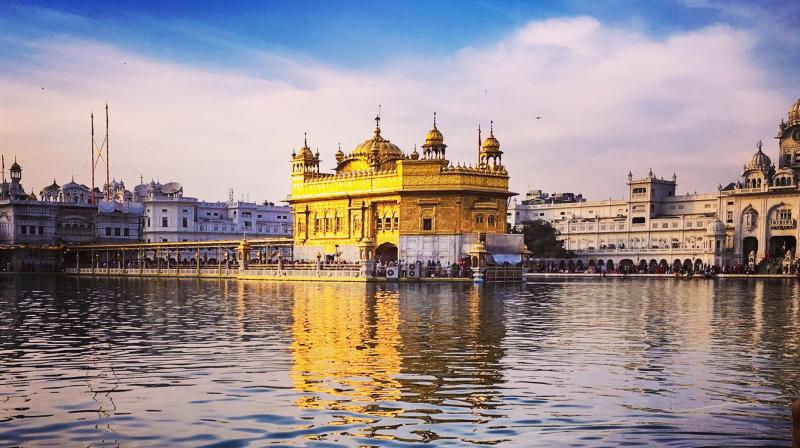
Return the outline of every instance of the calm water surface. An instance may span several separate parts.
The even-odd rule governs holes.
[[[413,446],[426,442],[440,446],[495,445],[504,446],[790,446],[789,402],[800,395],[800,290],[793,281],[741,281],[600,279],[477,288],[467,284],[382,285],[245,282],[222,280],[89,279],[22,276],[0,278],[0,445],[49,446]]]

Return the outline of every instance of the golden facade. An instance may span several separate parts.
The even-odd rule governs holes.
[[[427,133],[421,155],[415,148],[409,155],[381,135],[380,117],[376,117],[375,134],[346,155],[340,148],[336,154],[335,173],[320,173],[320,153],[313,154],[306,141],[300,151],[292,154],[292,184],[289,199],[294,216],[295,259],[311,260],[324,256],[339,258],[344,261],[400,259],[409,262],[435,260],[443,264],[457,262],[479,238],[479,234],[502,234],[506,232],[506,213],[508,198],[513,195],[508,189],[509,175],[502,163],[502,151],[492,129],[478,150],[478,159],[476,165],[454,164],[446,158],[446,143],[434,120],[433,128]]]

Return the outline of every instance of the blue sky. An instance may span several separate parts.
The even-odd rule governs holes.
[[[343,139],[343,147],[354,146],[365,132],[361,123],[329,123],[330,113],[306,113],[299,104],[320,104],[320,111],[334,110],[352,99],[354,120],[360,107],[370,117],[376,103],[383,102],[390,119],[394,109],[403,150],[415,143],[432,108],[450,110],[458,142],[472,139],[464,134],[476,124],[496,117],[508,140],[519,147],[524,169],[512,182],[518,191],[530,185],[548,190],[591,189],[604,196],[621,194],[622,178],[612,161],[632,152],[653,154],[631,164],[634,170],[653,164],[665,171],[685,170],[686,187],[705,191],[734,176],[756,139],[770,137],[771,127],[799,93],[796,81],[800,66],[800,2],[725,2],[698,0],[663,2],[593,1],[589,2],[455,1],[424,2],[107,2],[62,1],[4,2],[0,6],[0,76],[11,88],[6,103],[32,109],[43,123],[59,122],[61,114],[85,115],[108,99],[114,113],[170,136],[172,146],[199,148],[203,141],[181,141],[183,133],[207,132],[210,142],[230,142],[243,133],[260,134],[265,129],[219,129],[206,123],[197,108],[220,108],[220,98],[230,98],[229,116],[253,110],[247,102],[248,92],[239,91],[219,77],[233,77],[236,86],[252,86],[263,100],[264,121],[289,98],[298,104],[296,115],[280,113],[267,139],[275,139],[274,157],[303,129],[318,130],[323,154]],[[153,154],[163,155],[162,142],[135,136],[136,126],[117,122],[132,151],[117,158],[120,177],[182,178],[199,194],[221,199],[234,178],[212,188],[190,174],[178,175],[130,154],[149,154],[141,145],[152,145]],[[752,127],[739,125],[734,137],[717,116],[692,114],[683,86],[697,84],[695,97],[704,93],[715,70],[730,76],[742,120],[754,123]],[[579,90],[584,83],[598,90],[582,93],[598,112],[630,117],[585,130],[585,137],[566,122],[535,123],[542,129],[532,133],[522,115],[551,110],[552,118],[559,119],[561,89]],[[558,163],[558,153],[586,151],[586,138],[592,141],[594,162],[609,169],[602,187],[580,181],[569,184],[537,167],[537,162]],[[45,138],[37,134],[35,125],[0,128],[1,151],[19,153],[24,146],[37,159],[76,144],[71,130]],[[635,76],[635,64],[659,65],[659,58],[648,59],[637,52],[644,48],[672,56],[656,74],[673,71],[658,86],[660,92],[649,99],[646,90],[625,92],[625,76]],[[664,147],[676,147],[685,154],[703,151],[713,161],[735,137],[742,141],[731,159],[723,161],[712,179],[688,165],[658,158]],[[150,99],[150,105],[169,98],[169,103],[196,103],[182,114],[195,114],[196,129],[189,123],[166,123],[167,115],[146,126],[154,113],[143,108],[161,80],[164,85],[197,86],[178,96],[174,88]],[[648,141],[646,134],[637,136],[643,109],[653,122],[696,120],[697,126],[682,124],[652,132],[673,140],[671,144]],[[281,197],[283,171],[275,170],[266,186],[251,180],[236,186],[254,196]],[[67,176],[44,165],[40,170],[31,165],[29,178],[37,191],[53,174],[62,179]],[[486,77],[439,81],[460,70],[486,71]],[[519,89],[540,109],[529,111],[524,102],[505,109]],[[627,103],[610,98],[603,103],[599,90],[638,95]],[[140,84],[145,75],[119,71],[129,62],[147,70],[148,85]],[[407,87],[405,98],[422,95],[426,100],[391,103],[393,95]],[[596,75],[584,80],[579,73],[583,64],[597,69]],[[232,160],[253,156],[231,144]],[[577,81],[546,80],[552,70]],[[682,45],[683,39],[698,39],[697,54],[691,54],[693,45]],[[68,162],[68,169],[82,174],[83,162]],[[452,83],[475,84],[473,91],[460,91]],[[415,114],[425,114],[424,120],[403,127]],[[693,71],[681,65],[714,61]],[[511,75],[517,63],[531,76]],[[697,137],[713,127],[719,138]],[[722,92],[698,101],[717,102]],[[0,115],[15,114],[13,109],[0,107]],[[442,94],[441,107],[428,100]],[[664,86],[673,86],[673,97],[664,93]],[[49,83],[44,93],[32,85]],[[536,159],[530,153],[524,147],[537,147]],[[610,81],[608,73],[625,74]],[[466,113],[464,107],[487,111]],[[615,130],[602,136],[601,127]],[[70,129],[72,118],[60,125]],[[568,47],[570,54],[553,50]],[[180,127],[181,136],[169,131]]]
[[[480,45],[502,38],[529,21],[557,17],[589,15],[607,24],[641,28],[656,37],[721,22],[750,29],[764,25],[757,13],[767,13],[774,29],[790,32],[800,23],[800,3],[782,0],[755,2],[677,1],[633,1],[611,0],[546,2],[523,1],[451,0],[415,2],[313,1],[296,2],[260,1],[220,2],[216,1],[162,2],[124,1],[104,2],[80,1],[57,1],[3,2],[0,11],[9,26],[3,34],[31,36],[66,34],[105,41],[163,57],[206,63],[226,61],[226,45],[237,44],[278,53],[312,58],[341,66],[364,68],[410,53],[447,54],[467,46]],[[765,43],[762,50],[787,56],[795,69],[800,61],[800,55],[773,39]]]

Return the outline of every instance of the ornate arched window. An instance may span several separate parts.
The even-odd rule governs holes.
[[[482,214],[477,214],[475,218],[475,223],[478,224],[482,224],[484,219]]]
[[[489,215],[487,219],[487,222],[490,227],[493,228],[495,227],[495,219],[494,215]]]
[[[751,229],[757,227],[757,223],[758,215],[756,211],[751,208],[745,211],[743,215],[743,224],[746,228]]]

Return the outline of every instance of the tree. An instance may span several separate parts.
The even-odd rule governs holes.
[[[514,229],[514,233],[523,234],[525,244],[535,258],[573,258],[574,252],[565,249],[564,242],[558,239],[560,232],[551,225],[550,222],[543,220],[525,221],[520,229]]]

